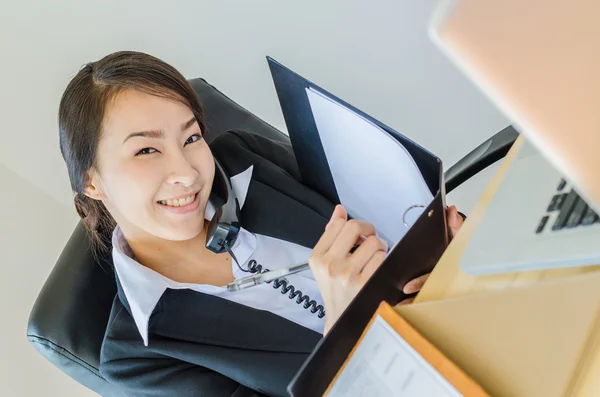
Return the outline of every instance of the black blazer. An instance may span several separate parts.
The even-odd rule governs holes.
[[[102,348],[100,371],[104,377],[131,396],[183,397],[192,396],[287,396],[286,387],[322,335],[269,312],[255,309],[213,296],[189,290],[167,290],[161,298],[149,321],[149,345],[145,347],[135,324],[122,289],[117,279],[118,292],[114,301]],[[290,145],[242,131],[229,131],[211,142],[211,149],[229,175],[234,175],[254,165],[253,175],[241,215],[242,226],[252,232],[278,238],[312,248],[322,234],[334,207],[326,198],[302,185]]]

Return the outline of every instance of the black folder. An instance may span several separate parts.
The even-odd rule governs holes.
[[[289,395],[296,397],[322,396],[347,358],[382,300],[393,306],[407,297],[400,289],[409,281],[431,271],[448,245],[449,239],[446,217],[445,193],[442,163],[440,159],[408,138],[357,109],[290,70],[273,59],[267,58],[292,145],[304,184],[326,196],[334,203],[340,202],[320,138],[306,91],[309,88],[342,105],[384,130],[401,143],[413,158],[434,198],[396,246],[324,338],[319,343],[288,386]]]

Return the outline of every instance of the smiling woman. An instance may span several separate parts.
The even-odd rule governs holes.
[[[67,86],[59,108],[60,143],[75,196],[76,207],[101,252],[111,250],[118,289],[101,350],[100,373],[130,396],[239,396],[286,395],[286,386],[323,334],[327,332],[385,258],[387,247],[377,236],[372,224],[348,219],[346,211],[302,184],[288,147],[247,131],[230,131],[221,135],[209,145],[202,137],[206,131],[203,112],[196,94],[181,74],[159,59],[137,52],[119,52],[86,65]],[[216,254],[206,247],[207,222],[219,208],[212,188],[217,158],[241,206],[239,235],[231,250],[240,264],[233,265],[230,253]],[[292,289],[288,297],[269,284],[233,293],[224,286],[262,265],[272,270],[308,262],[312,270],[285,277]],[[411,284],[412,292],[419,289],[424,279],[417,279]],[[293,292],[300,292],[311,299],[299,300]]]
[[[127,218],[145,219],[146,229],[157,228],[147,224],[152,220],[139,212],[153,206],[140,206],[137,197],[121,202],[119,198],[137,194],[151,194],[147,177],[152,175],[150,166],[139,164],[141,159],[133,158],[154,154],[158,149],[154,147],[144,147],[144,143],[165,144],[166,132],[170,133],[171,140],[194,129],[193,133],[185,137],[184,143],[195,143],[201,139],[205,128],[202,109],[195,93],[180,73],[169,65],[149,55],[130,52],[119,52],[110,55],[97,62],[87,64],[69,84],[61,100],[59,114],[59,130],[61,150],[67,164],[76,208],[91,235],[96,251],[109,249],[112,232],[116,225],[115,221],[122,226],[133,225]],[[173,117],[179,117],[178,126],[168,125],[160,130],[155,127],[169,123],[164,118],[166,107],[174,110]],[[163,195],[153,202],[172,199],[187,192],[155,192]],[[203,141],[200,149],[209,155],[197,157],[212,164],[211,152]],[[116,175],[107,175],[103,182],[99,172],[100,168],[107,173],[114,170]],[[177,233],[191,235],[192,231],[181,231],[181,225],[177,225]],[[116,196],[111,202],[107,194],[114,191]],[[125,169],[139,174],[135,175],[124,174]],[[201,219],[196,226],[196,235],[201,227]],[[141,186],[131,184],[137,181],[145,187],[140,191]],[[160,165],[155,161],[154,168],[161,169]],[[210,174],[211,164],[204,172]],[[159,234],[167,234],[169,230],[164,230]]]
[[[199,235],[203,228],[204,218],[202,211],[189,211],[206,207],[211,190],[214,173],[214,160],[206,142],[202,137],[202,131],[190,108],[179,101],[128,89],[121,92],[108,103],[106,107],[101,139],[98,144],[96,164],[90,169],[84,194],[92,199],[102,201],[119,226],[131,247],[145,252],[139,245],[161,246],[166,241],[179,241],[188,240]],[[196,207],[181,206],[191,196]],[[160,201],[166,201],[168,205],[163,205]]]

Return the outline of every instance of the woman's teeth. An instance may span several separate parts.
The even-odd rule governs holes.
[[[174,200],[163,200],[159,201],[160,204],[168,206],[175,207],[183,206],[189,204],[193,202],[195,198],[195,194],[186,198],[182,198]]]

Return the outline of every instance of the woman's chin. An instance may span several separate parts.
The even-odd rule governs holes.
[[[164,231],[167,233],[162,233],[165,239],[175,241],[185,241],[193,239],[199,236],[203,232],[204,226],[204,221],[202,220],[199,222],[194,222],[194,224],[185,225],[181,223],[177,225],[171,225]]]

